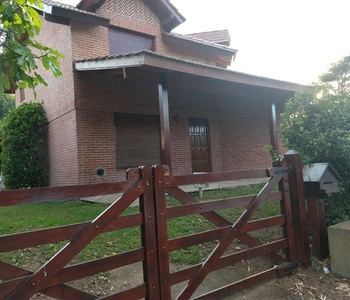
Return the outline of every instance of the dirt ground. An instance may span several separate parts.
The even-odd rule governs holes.
[[[270,280],[254,287],[234,294],[224,299],[241,299],[278,300],[282,299],[299,300],[312,300],[316,299],[323,300],[335,300],[350,299],[350,280],[339,278],[331,273],[327,274],[324,273],[323,267],[331,268],[326,261],[325,263],[314,266],[306,270],[298,269],[297,275],[289,275],[282,278]],[[71,283],[72,286],[101,297],[139,285],[142,281],[141,264],[134,264],[101,275],[101,274]],[[221,286],[231,283],[237,277],[237,273],[242,276],[243,271],[235,266],[212,273],[199,288],[194,296],[207,292]],[[186,283],[172,287],[172,295],[174,300]],[[39,294],[31,298],[33,300],[47,300],[51,298]],[[254,270],[255,266],[252,263],[246,270],[247,275]],[[171,271],[173,272],[186,266],[181,266],[171,265]]]

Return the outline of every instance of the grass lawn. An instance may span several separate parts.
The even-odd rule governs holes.
[[[77,200],[21,205],[0,208],[0,235],[29,231],[37,229],[53,227],[92,220],[108,207],[108,204],[96,203],[90,203]],[[111,255],[133,249],[141,246],[140,227],[136,226],[103,234],[98,237],[74,259],[74,263]],[[15,251],[0,254],[0,259],[18,265],[24,265],[31,262],[35,256],[45,261],[54,255],[66,242],[61,242],[53,244],[43,245],[34,248]],[[215,228],[215,226],[200,215],[192,215],[168,220],[168,233],[169,239]],[[256,194],[260,191],[263,185],[234,188],[226,188],[204,192],[204,201],[208,200],[229,198],[239,196]],[[172,263],[192,264],[200,262],[206,254],[205,245],[199,245],[169,253]],[[257,219],[280,214],[279,201],[264,204],[253,217]],[[233,222],[237,219],[244,208],[220,210],[219,212],[222,216]],[[130,207],[122,214],[133,214],[139,211],[139,207]],[[181,205],[178,201],[169,197],[166,204],[170,206]],[[192,193],[193,197],[198,197],[198,193]]]

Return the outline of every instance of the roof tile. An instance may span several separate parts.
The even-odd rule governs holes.
[[[77,7],[70,5],[61,3],[56,1],[46,0],[42,0],[42,3],[48,5],[58,7],[69,10],[77,12],[86,14],[95,16],[100,17],[100,16],[95,13],[79,9]]]
[[[189,38],[193,38],[202,40],[219,44],[224,44],[222,43],[228,44],[231,40],[229,32],[226,28],[225,30],[219,30],[202,32],[187,34],[183,35]]]

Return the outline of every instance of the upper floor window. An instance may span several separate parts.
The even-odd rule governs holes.
[[[126,53],[144,50],[154,50],[154,38],[149,36],[115,28],[110,28],[108,33],[109,37],[109,49],[110,55]]]

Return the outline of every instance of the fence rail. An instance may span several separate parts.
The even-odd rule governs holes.
[[[272,266],[255,275],[233,282],[226,286],[202,295],[197,295],[192,299],[218,299],[265,280],[292,272],[300,256],[295,250],[295,240],[300,237],[300,232],[296,231],[292,219],[300,219],[298,215],[292,214],[292,200],[290,194],[290,165],[284,160],[277,168],[238,171],[218,174],[213,173],[183,176],[170,176],[168,168],[164,166],[142,167],[128,171],[126,182],[55,188],[44,188],[25,190],[0,192],[0,206],[6,206],[118,193],[124,194],[93,220],[51,228],[0,236],[0,253],[34,247],[68,240],[69,242],[34,273],[0,260],[0,299],[29,299],[38,292],[60,299],[136,299],[140,298],[170,300],[172,296],[178,299],[190,299],[209,273],[257,257],[264,257],[272,262]],[[72,281],[140,262],[142,263],[143,281],[140,285],[112,295],[100,298],[85,291],[81,291],[67,284]],[[141,232],[141,247],[125,252],[77,264],[66,265],[96,237],[100,234],[139,225]],[[196,199],[180,187],[184,185],[241,179],[246,178],[270,178],[259,194],[204,202]],[[190,266],[174,272],[170,272],[170,261],[169,257],[172,252],[208,242],[217,243],[203,263]],[[213,224],[214,228],[184,236],[168,239],[168,223],[170,219],[186,217],[192,215],[200,215]],[[283,236],[264,244],[250,233],[275,226],[283,226]],[[261,205],[273,201],[280,201],[281,212],[275,216],[252,220],[251,218]],[[240,217],[233,222],[220,215],[219,210],[242,208]],[[236,238],[249,248],[229,253],[225,252]],[[139,198],[139,212],[131,215],[120,216],[122,212],[126,209]],[[171,295],[171,286],[190,280],[178,295]],[[178,200],[183,205],[167,207],[166,194]],[[298,199],[300,211],[302,200]],[[274,190],[275,186],[279,186],[279,191]],[[300,221],[299,227],[305,226]],[[280,255],[283,250],[286,255]],[[302,257],[308,257],[304,252]]]

